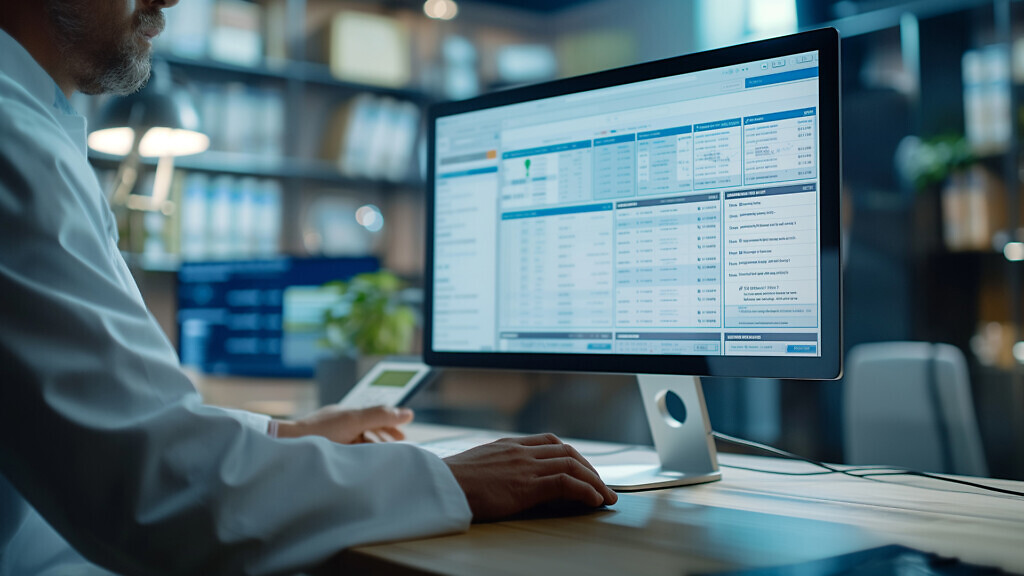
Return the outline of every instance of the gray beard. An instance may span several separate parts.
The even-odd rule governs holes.
[[[151,64],[148,53],[140,49],[131,35],[121,38],[116,46],[102,45],[98,46],[95,40],[103,37],[102,23],[95,22],[87,5],[80,0],[47,0],[47,11],[54,29],[60,53],[70,72],[78,90],[87,94],[105,94],[126,95],[136,92],[144,87],[150,75]],[[162,22],[162,15],[140,14],[146,23],[155,23],[157,18]]]

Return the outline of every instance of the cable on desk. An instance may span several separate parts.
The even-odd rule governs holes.
[[[873,473],[854,475],[866,478],[882,475],[904,475],[921,477],[968,486],[975,488],[1021,497],[1024,497],[1024,492],[1020,492],[977,483],[969,481],[945,477],[925,472],[913,470],[898,470],[897,472],[891,473]]]
[[[874,477],[879,476],[901,475],[922,477],[952,483],[969,486],[975,488],[1024,498],[1024,493],[963,480],[955,479],[920,471],[894,467],[880,467],[876,466],[840,468],[767,445],[748,440],[742,439],[718,432],[713,432],[713,438],[732,444],[754,448],[786,458],[805,462],[824,469],[828,472],[808,473],[793,473],[728,466],[730,467],[783,475],[816,475],[837,473],[856,478],[884,482]],[[878,472],[871,472],[871,470],[881,470]],[[860,474],[857,471],[867,473]]]
[[[830,470],[826,470],[809,472],[790,472],[748,467],[719,463],[719,466],[734,469],[756,472],[789,476],[811,476],[830,475],[836,473]],[[866,466],[862,468],[858,467],[846,469],[849,471],[867,471],[872,470],[889,471],[894,469],[890,467],[878,466],[874,466],[868,467]],[[883,471],[878,475],[886,475]],[[862,476],[869,476],[872,474],[867,474]]]

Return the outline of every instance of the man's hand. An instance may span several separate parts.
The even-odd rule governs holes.
[[[404,434],[396,427],[409,422],[413,419],[413,411],[405,408],[394,408],[382,406],[357,410],[346,410],[334,405],[329,405],[301,419],[294,421],[281,421],[278,425],[278,438],[293,438],[312,435],[321,436],[338,443],[350,444],[404,439]]]
[[[547,503],[573,503],[593,507],[615,504],[618,496],[602,482],[595,469],[572,447],[550,434],[499,440],[444,459],[466,495],[475,522],[502,518]]]

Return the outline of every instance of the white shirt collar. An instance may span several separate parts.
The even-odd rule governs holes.
[[[0,28],[0,71],[8,76],[27,91],[31,96],[42,104],[62,126],[71,139],[84,155],[86,154],[86,119],[76,112],[52,77],[39,65],[27,50],[5,31]]]

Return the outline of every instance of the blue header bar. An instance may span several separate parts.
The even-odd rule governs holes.
[[[634,142],[636,139],[636,134],[628,134],[626,135],[622,135],[610,137],[599,138],[594,140],[594,147],[600,146],[616,144],[628,142]]]
[[[688,125],[684,126],[637,133],[637,140],[644,140],[660,138],[684,134],[691,134],[693,130],[693,125]]]
[[[554,145],[506,152],[502,154],[502,159],[512,159],[545,154],[564,152],[578,149],[589,148],[593,145],[590,140],[573,142]]]
[[[799,184],[770,188],[756,188],[745,190],[726,192],[725,197],[726,200],[756,197],[810,192],[816,192],[816,184]]]
[[[788,119],[798,118],[802,117],[815,116],[816,112],[816,108],[807,108],[755,116],[745,117],[744,122],[745,125],[771,122]]]
[[[486,167],[446,173],[438,175],[440,179],[470,176],[494,173],[497,173],[498,169],[495,165],[490,167]]]
[[[568,206],[546,209],[531,210],[515,212],[509,212],[502,214],[502,220],[510,220],[537,217],[572,214],[603,211],[608,211],[612,210],[612,203],[602,203],[600,204]]]
[[[694,132],[710,131],[741,126],[741,118],[736,118],[734,119],[730,119],[707,123],[703,123],[695,124],[693,127]]]
[[[816,333],[725,333],[725,341],[761,341],[784,342],[816,342],[818,337]]]
[[[748,78],[745,79],[745,88],[750,88],[775,84],[818,77],[818,67],[800,69]]]

